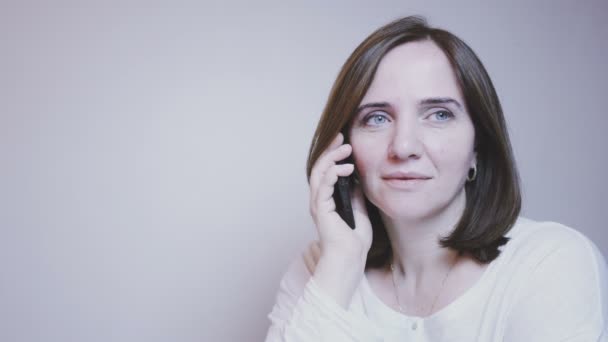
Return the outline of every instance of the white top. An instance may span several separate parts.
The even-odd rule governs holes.
[[[348,310],[344,309],[318,287],[308,271],[301,257],[296,258],[282,278],[274,307],[268,316],[271,322],[265,342],[358,341],[406,341],[453,341],[464,342],[475,341],[540,342],[571,341],[608,341],[608,290],[606,261],[593,243],[578,231],[555,222],[538,222],[521,217],[507,235],[511,240],[500,248],[502,252],[486,269],[479,280],[461,296],[429,317],[407,316],[389,307],[376,296],[364,275],[351,301]]]

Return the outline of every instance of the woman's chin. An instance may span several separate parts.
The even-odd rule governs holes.
[[[433,213],[430,207],[422,207],[415,205],[409,205],[395,206],[393,203],[391,206],[383,209],[379,207],[380,211],[382,212],[382,216],[395,222],[418,222],[427,218],[431,217]]]

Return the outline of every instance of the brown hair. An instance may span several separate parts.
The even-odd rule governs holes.
[[[481,263],[489,263],[501,253],[498,247],[508,242],[505,235],[514,224],[521,209],[521,198],[518,175],[501,106],[490,78],[481,62],[468,45],[451,33],[441,29],[429,27],[425,19],[419,16],[408,16],[394,21],[376,30],[357,47],[344,64],[334,84],[311,143],[307,164],[307,176],[309,180],[312,166],[338,133],[342,131],[348,140],[348,126],[355,112],[371,83],[380,61],[393,47],[414,41],[431,40],[443,51],[452,66],[475,129],[475,149],[477,153],[477,175],[475,180],[465,184],[466,207],[452,234],[439,240],[442,246],[470,255]],[[392,259],[392,248],[378,209],[366,199],[366,204],[373,231],[373,240],[367,258],[366,269],[385,267]]]

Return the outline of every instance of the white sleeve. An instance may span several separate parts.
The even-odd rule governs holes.
[[[352,342],[356,341],[365,342],[382,341],[373,324],[364,314],[344,309],[318,287],[305,265],[302,256],[294,260],[281,280],[274,307],[268,317],[272,321],[266,337],[266,342],[309,342],[313,341],[326,342]]]
[[[607,265],[605,260],[595,245],[581,234],[573,234],[549,252],[528,272],[526,280],[520,291],[509,315],[504,342],[516,342],[527,341],[544,342],[567,341],[573,342],[608,341],[607,319],[608,309]]]

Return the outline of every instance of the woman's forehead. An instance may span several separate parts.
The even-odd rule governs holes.
[[[407,43],[396,47],[387,53],[381,61],[371,84],[362,102],[383,100],[388,101],[415,101],[422,98],[437,97],[451,97],[462,101],[461,92],[453,70],[449,61],[441,49],[433,42],[429,40]]]

